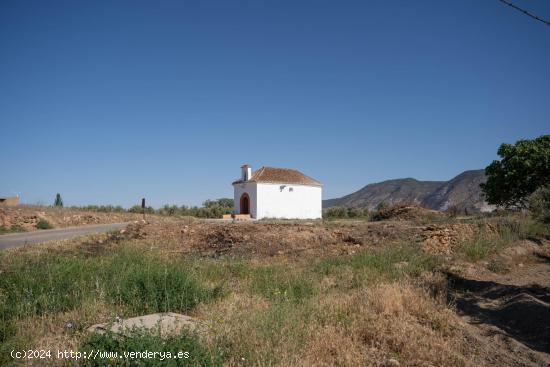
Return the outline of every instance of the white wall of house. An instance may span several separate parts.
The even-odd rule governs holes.
[[[243,193],[247,193],[249,196],[249,206],[250,214],[253,219],[257,217],[257,182],[247,182],[243,183],[234,184],[234,206],[236,214],[240,214],[240,199]]]
[[[254,202],[255,214],[251,216],[258,219],[265,218],[309,219],[316,219],[322,217],[322,188],[318,186],[301,185],[293,184],[281,184],[257,183]]]

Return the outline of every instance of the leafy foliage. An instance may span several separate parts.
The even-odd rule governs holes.
[[[370,218],[370,213],[367,208],[361,209],[363,208],[356,208],[334,207],[324,209],[323,213],[323,217],[328,219],[335,218]]]
[[[46,229],[50,229],[54,228],[52,224],[45,219],[41,219],[37,222],[36,227],[37,229],[41,229],[45,230]]]
[[[180,206],[167,204],[157,210],[151,207],[146,207],[144,211],[148,214],[157,214],[165,216],[189,216],[201,218],[219,218],[224,214],[230,214],[234,211],[233,199],[226,198],[222,198],[217,200],[206,200],[201,207],[194,206],[190,207],[184,205]],[[128,212],[135,213],[142,213],[142,209],[140,205],[135,205],[128,210]]]
[[[217,200],[207,200],[204,202],[202,207],[188,207],[184,205],[179,207],[175,205],[166,205],[158,210],[157,214],[169,216],[190,216],[202,218],[219,218],[225,214],[230,214],[234,211],[233,199],[226,198],[222,198]]]
[[[532,140],[520,140],[514,144],[502,144],[498,150],[498,155],[503,159],[493,161],[485,170],[488,180],[481,187],[487,198],[488,203],[508,207],[526,208],[529,196],[540,187],[550,182],[550,135],[545,135]]]

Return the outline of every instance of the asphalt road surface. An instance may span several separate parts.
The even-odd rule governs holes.
[[[40,243],[55,240],[62,240],[80,236],[98,233],[102,233],[121,229],[127,226],[129,222],[119,223],[93,225],[46,230],[39,230],[28,232],[0,235],[0,249],[4,249],[8,248]]]

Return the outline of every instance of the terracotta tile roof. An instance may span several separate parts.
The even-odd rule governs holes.
[[[295,184],[317,186],[323,185],[318,181],[296,170],[292,169],[268,167],[262,167],[254,172],[248,182],[278,183],[287,184]],[[233,184],[243,183],[243,179],[233,182]]]

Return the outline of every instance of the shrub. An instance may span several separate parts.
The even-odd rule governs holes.
[[[547,185],[538,189],[530,198],[529,207],[530,210],[534,219],[539,222],[545,224],[550,224],[550,185]]]
[[[370,218],[370,213],[367,208],[354,208],[336,207],[332,207],[323,210],[323,217],[327,219],[333,219],[356,218]]]
[[[207,200],[204,202],[202,207],[188,207],[184,205],[178,208],[174,206],[167,211],[168,215],[191,216],[202,218],[219,218],[226,214],[231,214],[234,210],[233,199],[222,198],[217,200]],[[162,210],[158,214],[165,214]],[[169,208],[166,205],[165,208]]]
[[[18,224],[13,224],[12,226],[11,224],[10,231],[13,232],[24,232],[27,230],[24,227]]]
[[[330,207],[332,208],[325,209],[323,212],[323,217],[326,218],[346,218],[347,216],[347,212],[346,208],[342,207]]]
[[[54,228],[52,224],[46,220],[45,219],[41,219],[37,222],[36,227],[37,229],[41,229],[45,230],[46,229],[50,229]]]
[[[157,352],[163,354],[158,354],[156,358],[146,358],[141,354],[135,354],[136,358],[108,358],[82,359],[79,363],[84,366],[154,366],[220,366],[222,361],[220,355],[212,356],[207,349],[201,345],[196,335],[184,329],[179,335],[161,337],[160,332],[156,332],[136,329],[130,336],[124,337],[109,332],[102,335],[94,333],[86,337],[81,343],[79,350],[82,354],[93,355],[95,351],[115,353],[120,356],[133,352]],[[177,358],[173,356],[180,356],[183,358]]]

